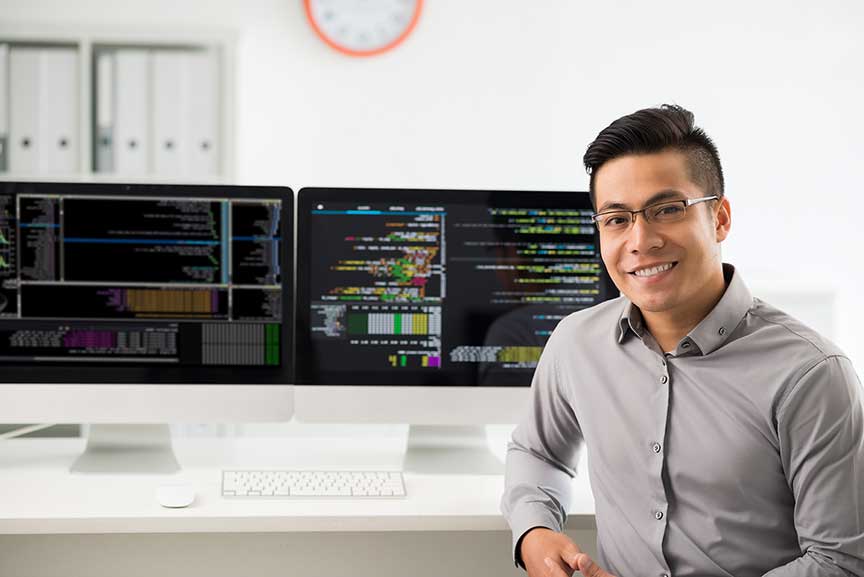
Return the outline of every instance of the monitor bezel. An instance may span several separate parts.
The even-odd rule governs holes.
[[[294,372],[294,285],[295,273],[294,262],[295,244],[294,193],[290,187],[213,184],[133,183],[116,183],[20,182],[0,182],[0,188],[5,193],[25,193],[105,196],[203,198],[265,198],[282,200],[281,215],[284,230],[281,260],[283,275],[283,315],[280,336],[282,358],[287,361],[277,368],[233,366],[219,367],[174,367],[161,365],[157,367],[100,366],[66,363],[43,364],[0,362],[0,384],[36,383],[81,385],[102,384],[166,384],[234,385],[239,384],[272,385],[292,384]]]

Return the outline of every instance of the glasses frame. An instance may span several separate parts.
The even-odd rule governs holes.
[[[720,196],[715,195],[691,199],[678,199],[666,200],[654,203],[637,210],[617,209],[604,211],[599,213],[592,214],[591,218],[598,230],[602,230],[600,220],[604,215],[613,214],[629,213],[631,216],[630,222],[627,229],[621,229],[621,231],[629,229],[635,222],[637,214],[641,214],[645,221],[652,224],[656,222],[647,216],[647,211],[652,208],[662,205],[674,203],[682,203],[685,210],[684,216],[686,217],[686,209],[693,205],[714,200],[719,200]]]

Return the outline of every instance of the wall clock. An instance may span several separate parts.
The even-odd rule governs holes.
[[[304,0],[305,11],[310,22],[317,35],[330,46],[342,53],[352,56],[371,56],[390,50],[400,44],[414,30],[421,11],[423,0]]]

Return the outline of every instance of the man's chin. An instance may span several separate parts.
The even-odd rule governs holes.
[[[670,296],[652,295],[648,296],[641,294],[627,295],[625,292],[625,296],[643,312],[658,313],[666,312],[675,308],[675,300]]]

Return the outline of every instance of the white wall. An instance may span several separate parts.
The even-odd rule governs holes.
[[[862,26],[864,5],[860,0],[698,2],[694,1],[428,0],[415,33],[397,51],[368,60],[345,58],[320,42],[305,21],[301,0],[0,0],[0,23],[21,22],[163,30],[229,29],[238,31],[237,180],[243,183],[302,185],[362,185],[544,189],[585,189],[587,184],[580,157],[596,133],[615,118],[646,106],[673,101],[690,108],[721,149],[735,221],[725,248],[725,259],[738,265],[754,292],[784,305],[832,335],[860,367],[864,366],[864,339],[855,336],[864,314],[856,299],[864,278],[857,234],[862,185],[855,161],[864,158],[862,103],[864,99]]]

